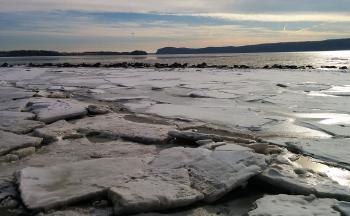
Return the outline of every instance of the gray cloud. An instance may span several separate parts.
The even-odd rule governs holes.
[[[256,13],[254,12],[263,13],[269,13],[274,12],[272,13],[293,12],[337,12],[350,13],[350,4],[349,0],[236,0],[231,2],[230,7],[227,11],[234,11],[247,12]]]
[[[59,0],[0,0],[0,11],[32,11],[41,10],[45,11],[52,10],[79,10],[102,11],[135,12],[154,12],[177,13],[228,13],[232,12],[257,13],[271,13],[294,12],[335,12],[350,13],[350,4],[349,0],[218,0],[214,1],[210,0],[180,0],[176,1],[156,0],[134,0],[130,1],[118,0]]]
[[[208,0],[179,0],[175,1],[159,0],[10,0],[0,0],[0,48],[5,49],[26,49],[89,50],[104,49],[120,50],[143,49],[151,51],[163,46],[190,46],[194,47],[213,46],[238,45],[282,41],[293,41],[348,37],[350,33],[350,0]],[[114,16],[119,13],[125,17]]]

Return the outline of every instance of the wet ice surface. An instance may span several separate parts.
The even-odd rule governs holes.
[[[1,88],[8,89],[10,85],[18,87],[18,93],[12,91],[13,96],[26,97],[30,89],[56,89],[69,91],[76,95],[93,98],[102,101],[122,103],[132,111],[158,115],[171,118],[195,119],[245,131],[252,131],[270,141],[283,139],[287,142],[291,139],[297,143],[308,140],[306,151],[317,156],[328,159],[333,159],[349,165],[349,155],[343,152],[342,147],[349,148],[347,144],[340,145],[350,136],[350,116],[348,112],[350,88],[350,79],[348,74],[337,71],[323,70],[280,71],[276,70],[247,70],[189,69],[162,70],[146,69],[105,69],[69,68],[65,69],[43,68],[6,68],[1,70]],[[319,152],[319,148],[327,148],[327,156],[322,155],[324,150]]]
[[[185,206],[198,200],[214,201],[237,187],[245,185],[250,177],[260,174],[260,180],[277,188],[284,182],[291,184],[299,196],[315,193],[317,197],[334,198],[349,202],[350,178],[350,148],[349,79],[347,74],[338,71],[312,70],[297,71],[259,70],[180,69],[172,70],[136,69],[62,68],[32,68],[17,67],[0,69],[0,128],[8,138],[12,137],[13,144],[5,142],[0,172],[0,188],[3,180],[10,180],[14,171],[29,170],[20,180],[22,187],[22,201],[34,209],[58,206],[62,203],[73,204],[74,200],[84,199],[85,195],[79,194],[81,190],[72,190],[74,199],[69,199],[64,193],[53,203],[46,203],[46,198],[40,199],[40,207],[31,201],[36,187],[44,192],[41,182],[48,182],[46,176],[61,177],[72,168],[69,163],[73,163],[79,171],[95,180],[94,166],[90,166],[91,160],[101,161],[100,165],[94,163],[96,170],[111,166],[117,169],[125,158],[158,158],[162,165],[167,161],[174,165],[169,155],[161,156],[169,150],[172,145],[191,145],[184,151],[177,151],[183,147],[174,148],[170,152],[175,161],[183,161],[176,158],[188,158],[189,162],[176,169],[185,169],[177,174],[166,170],[161,171],[159,166],[147,167],[153,170],[141,170],[145,175],[136,174],[129,179],[120,179],[129,181],[127,189],[120,188],[113,177],[113,185],[105,185],[114,203],[115,211],[132,211],[134,201],[140,205],[138,212],[158,210],[165,208]],[[162,197],[163,192],[149,189],[153,182],[171,191],[168,197]],[[189,215],[199,215],[203,212],[210,211],[210,207],[203,209],[194,206],[187,209]],[[261,141],[267,141],[287,148],[291,151],[305,154],[314,158],[298,156],[274,145],[270,145]],[[101,188],[95,188],[95,183],[88,182],[87,187],[93,189],[85,196],[94,197]],[[193,195],[189,201],[178,192],[184,189]],[[35,141],[27,142],[41,136],[45,145],[38,147]],[[43,172],[41,178],[31,176],[30,170]],[[154,201],[152,193],[164,202],[161,207]],[[247,162],[238,166],[236,161],[245,155]],[[127,163],[121,176],[132,170]],[[54,167],[58,167],[63,173],[51,172]],[[124,107],[137,114],[121,112]],[[203,152],[204,157],[197,161],[198,152]],[[28,188],[27,182],[33,180],[38,181]],[[3,194],[0,189],[0,204],[4,203]],[[177,205],[168,205],[168,201],[175,201]],[[266,154],[260,164],[260,154]],[[243,146],[238,146],[229,142],[236,142]],[[124,203],[118,203],[121,195]],[[75,180],[80,181],[79,172]],[[175,169],[170,166],[161,169]],[[148,200],[144,206],[141,200]],[[114,165],[109,164],[109,160],[114,161]],[[89,165],[85,168],[85,159]],[[171,179],[178,179],[178,184]],[[45,195],[50,196],[49,190]]]
[[[334,167],[325,165],[320,161],[307,157],[302,156],[298,156],[294,162],[293,160],[293,165],[305,169],[309,169],[315,172],[322,173],[326,174],[328,177],[335,181],[340,185],[350,187],[350,171],[349,171],[345,169]],[[286,156],[289,157],[290,158],[294,156],[290,155],[290,154]]]

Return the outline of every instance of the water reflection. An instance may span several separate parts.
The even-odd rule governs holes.
[[[294,165],[301,168],[313,170],[314,172],[326,174],[329,178],[337,182],[341,185],[345,186],[350,187],[350,171],[343,169],[329,166],[309,157],[301,156],[298,159],[293,162]]]
[[[274,125],[269,125],[266,129],[265,127],[259,135],[262,137],[281,137],[296,138],[321,139],[329,139],[333,136],[329,134],[322,131],[302,126],[296,124],[296,120],[293,118],[289,118],[284,121],[284,122]]]
[[[324,93],[316,91],[311,91],[306,95],[310,96],[319,97],[337,97],[339,96]]]
[[[342,51],[331,51],[317,52],[314,53],[318,53],[320,55],[336,58],[347,59],[347,61],[350,55],[350,51],[349,50],[346,50]]]
[[[302,52],[280,53],[245,53],[223,54],[203,54],[191,55],[187,54],[183,55],[160,55],[150,54],[146,56],[72,56],[50,57],[16,57],[14,58],[0,57],[0,64],[6,62],[12,64],[26,64],[31,62],[36,63],[61,63],[65,62],[72,63],[95,63],[99,62],[104,63],[113,63],[126,61],[129,62],[136,62],[134,61],[149,63],[155,63],[155,62],[171,64],[175,62],[181,63],[196,64],[204,62],[210,65],[227,65],[232,66],[236,64],[243,64],[251,66],[260,67],[267,65],[279,64],[288,65],[311,65],[318,68],[324,65],[331,65],[339,67],[342,66],[350,66],[350,51],[343,51],[339,52]]]
[[[318,122],[321,124],[330,125],[336,125],[340,124],[345,125],[350,125],[350,116],[349,114],[333,113],[299,113],[294,115],[297,117],[307,119],[318,119],[322,120]]]
[[[350,94],[350,85],[345,85],[343,86],[334,86],[331,88],[327,90],[322,91],[322,92],[330,95],[341,96],[349,96]]]

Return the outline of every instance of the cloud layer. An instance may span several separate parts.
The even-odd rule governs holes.
[[[230,0],[219,0],[215,1],[207,0],[182,0],[176,1],[154,0],[88,0],[0,0],[0,49],[38,49],[75,50],[121,50],[144,49],[148,51],[154,51],[161,46],[179,46],[196,47],[253,44],[258,43],[280,41],[295,41],[350,37],[350,5],[347,0],[292,0]]]
[[[1,0],[1,11],[33,11],[42,10],[46,11],[51,10],[75,10],[98,11],[129,12],[137,13],[154,12],[177,13],[223,13],[242,12],[246,13],[295,12],[340,12],[349,13],[350,9],[350,5],[348,0],[292,0],[294,1],[286,0],[218,0],[214,1],[210,0],[180,0],[176,1],[156,0],[132,0],[128,1],[120,0],[60,0]]]

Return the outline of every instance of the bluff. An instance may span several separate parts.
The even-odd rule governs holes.
[[[233,46],[217,47],[195,48],[184,48],[168,47],[162,48],[157,50],[156,54],[196,54],[231,53],[248,53],[271,52],[293,52],[316,51],[329,51],[346,50],[350,50],[350,38],[345,39],[335,39],[320,41],[291,42],[275,43],[262,44],[241,46]]]

